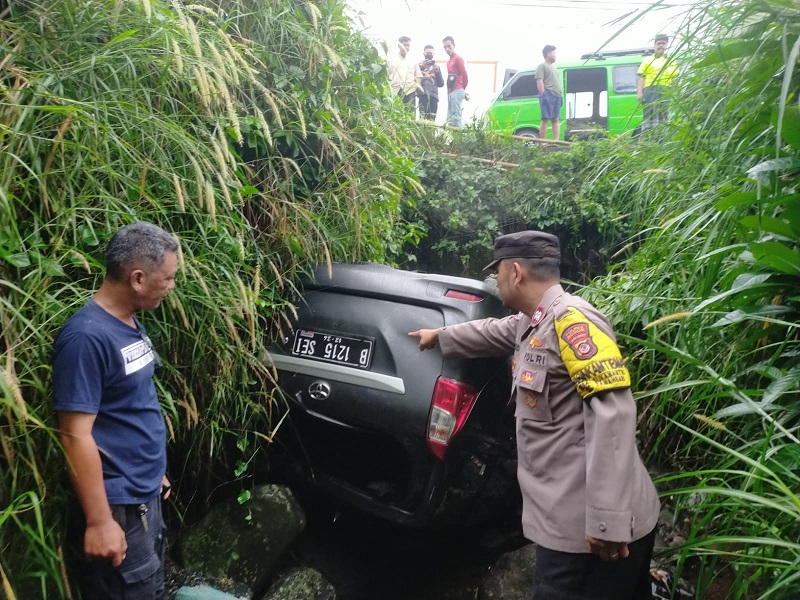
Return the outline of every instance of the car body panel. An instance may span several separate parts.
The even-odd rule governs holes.
[[[305,281],[292,335],[270,348],[266,361],[278,370],[280,386],[290,403],[294,463],[301,475],[318,487],[353,506],[402,524],[421,525],[458,518],[450,500],[458,496],[464,511],[474,512],[474,518],[492,507],[482,500],[469,498],[480,495],[479,487],[464,470],[476,469],[488,477],[493,476],[495,465],[474,466],[486,460],[476,455],[504,454],[495,493],[513,498],[513,433],[513,409],[508,406],[510,379],[507,359],[444,359],[438,349],[420,352],[417,339],[407,333],[422,328],[435,328],[477,318],[505,316],[506,312],[491,282],[407,272],[372,264],[336,264],[318,269],[313,279]],[[443,462],[431,452],[427,442],[427,428],[434,388],[438,377],[447,377],[475,387],[480,392],[464,428],[453,440]],[[313,355],[303,355],[305,339],[327,344],[354,339],[360,350],[366,347],[357,340],[371,341],[372,351],[368,366],[336,364],[320,358],[320,348],[315,346]],[[298,345],[298,335],[306,336]]]

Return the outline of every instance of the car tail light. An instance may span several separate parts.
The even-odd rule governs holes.
[[[428,444],[434,454],[443,461],[448,446],[463,426],[472,409],[478,393],[477,389],[469,385],[450,379],[438,377],[434,390],[428,424]]]
[[[448,289],[446,293],[445,292],[445,297],[458,299],[463,300],[470,302],[479,302],[483,300],[483,297],[475,294],[460,291],[451,289]]]

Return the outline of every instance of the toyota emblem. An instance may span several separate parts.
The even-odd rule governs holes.
[[[311,397],[316,400],[324,400],[328,398],[331,393],[331,388],[329,384],[325,382],[321,381],[314,381],[309,387],[309,393]]]

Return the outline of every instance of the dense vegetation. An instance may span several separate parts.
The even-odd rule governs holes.
[[[448,133],[412,129],[388,98],[383,67],[370,43],[355,33],[338,0],[229,0],[188,5],[173,1],[25,0],[0,3],[0,404],[0,576],[5,596],[61,598],[67,594],[60,567],[61,456],[49,407],[49,351],[55,331],[100,283],[103,245],[116,228],[135,219],[151,220],[178,234],[183,244],[178,287],[163,308],[144,319],[169,366],[157,380],[172,438],[170,467],[176,480],[179,512],[208,499],[222,451],[233,448],[237,477],[255,464],[285,412],[260,361],[265,338],[284,328],[297,275],[317,260],[399,261],[429,270],[478,274],[498,233],[532,226],[557,231],[564,241],[568,276],[588,286],[582,290],[613,318],[638,383],[642,446],[650,462],[668,470],[660,481],[687,541],[673,550],[681,565],[695,570],[701,599],[722,571],[732,583],[730,598],[794,598],[800,595],[800,423],[799,412],[800,152],[800,8],[787,0],[748,0],[722,4],[700,0],[686,24],[687,57],[669,124],[645,135],[587,142],[553,154],[494,136],[478,127]],[[489,165],[466,156],[520,165]]]
[[[800,596],[800,360],[800,63],[800,10],[795,3],[755,0],[732,3],[698,3],[686,20],[688,34],[680,43],[687,53],[669,124],[636,139],[624,137],[578,145],[561,154],[544,156],[540,148],[523,148],[478,130],[430,140],[420,175],[429,192],[418,200],[416,212],[433,236],[416,249],[422,261],[452,272],[477,272],[486,259],[494,232],[538,227],[557,232],[565,242],[571,278],[596,272],[592,253],[600,254],[606,273],[580,292],[600,305],[613,318],[634,370],[640,404],[640,438],[649,462],[669,471],[658,481],[686,541],[672,550],[680,565],[698,580],[697,598],[704,598],[723,579],[730,598],[795,598]],[[490,167],[470,159],[435,156],[439,152],[520,164],[517,168]]]
[[[63,463],[49,403],[49,354],[55,332],[100,283],[104,245],[115,230],[133,220],[152,220],[178,235],[182,243],[177,288],[160,310],[142,318],[169,367],[157,380],[171,439],[171,474],[177,483],[177,510],[186,511],[188,502],[205,502],[217,482],[209,480],[223,448],[235,448],[239,476],[280,424],[285,408],[272,394],[272,374],[261,364],[265,337],[279,331],[291,310],[292,286],[298,272],[321,260],[387,260],[409,232],[397,218],[399,204],[416,180],[404,149],[383,123],[391,109],[382,65],[372,45],[352,31],[339,2],[239,1],[187,5],[172,1],[18,0],[0,4],[0,330],[0,579],[6,597],[67,597],[61,570],[60,516],[63,499]]]

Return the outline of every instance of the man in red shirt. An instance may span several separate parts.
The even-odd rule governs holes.
[[[462,127],[462,102],[468,98],[465,89],[468,83],[468,77],[463,58],[456,54],[454,40],[452,36],[448,36],[443,39],[443,46],[446,53],[450,57],[447,64],[448,112],[447,124],[456,127]]]

